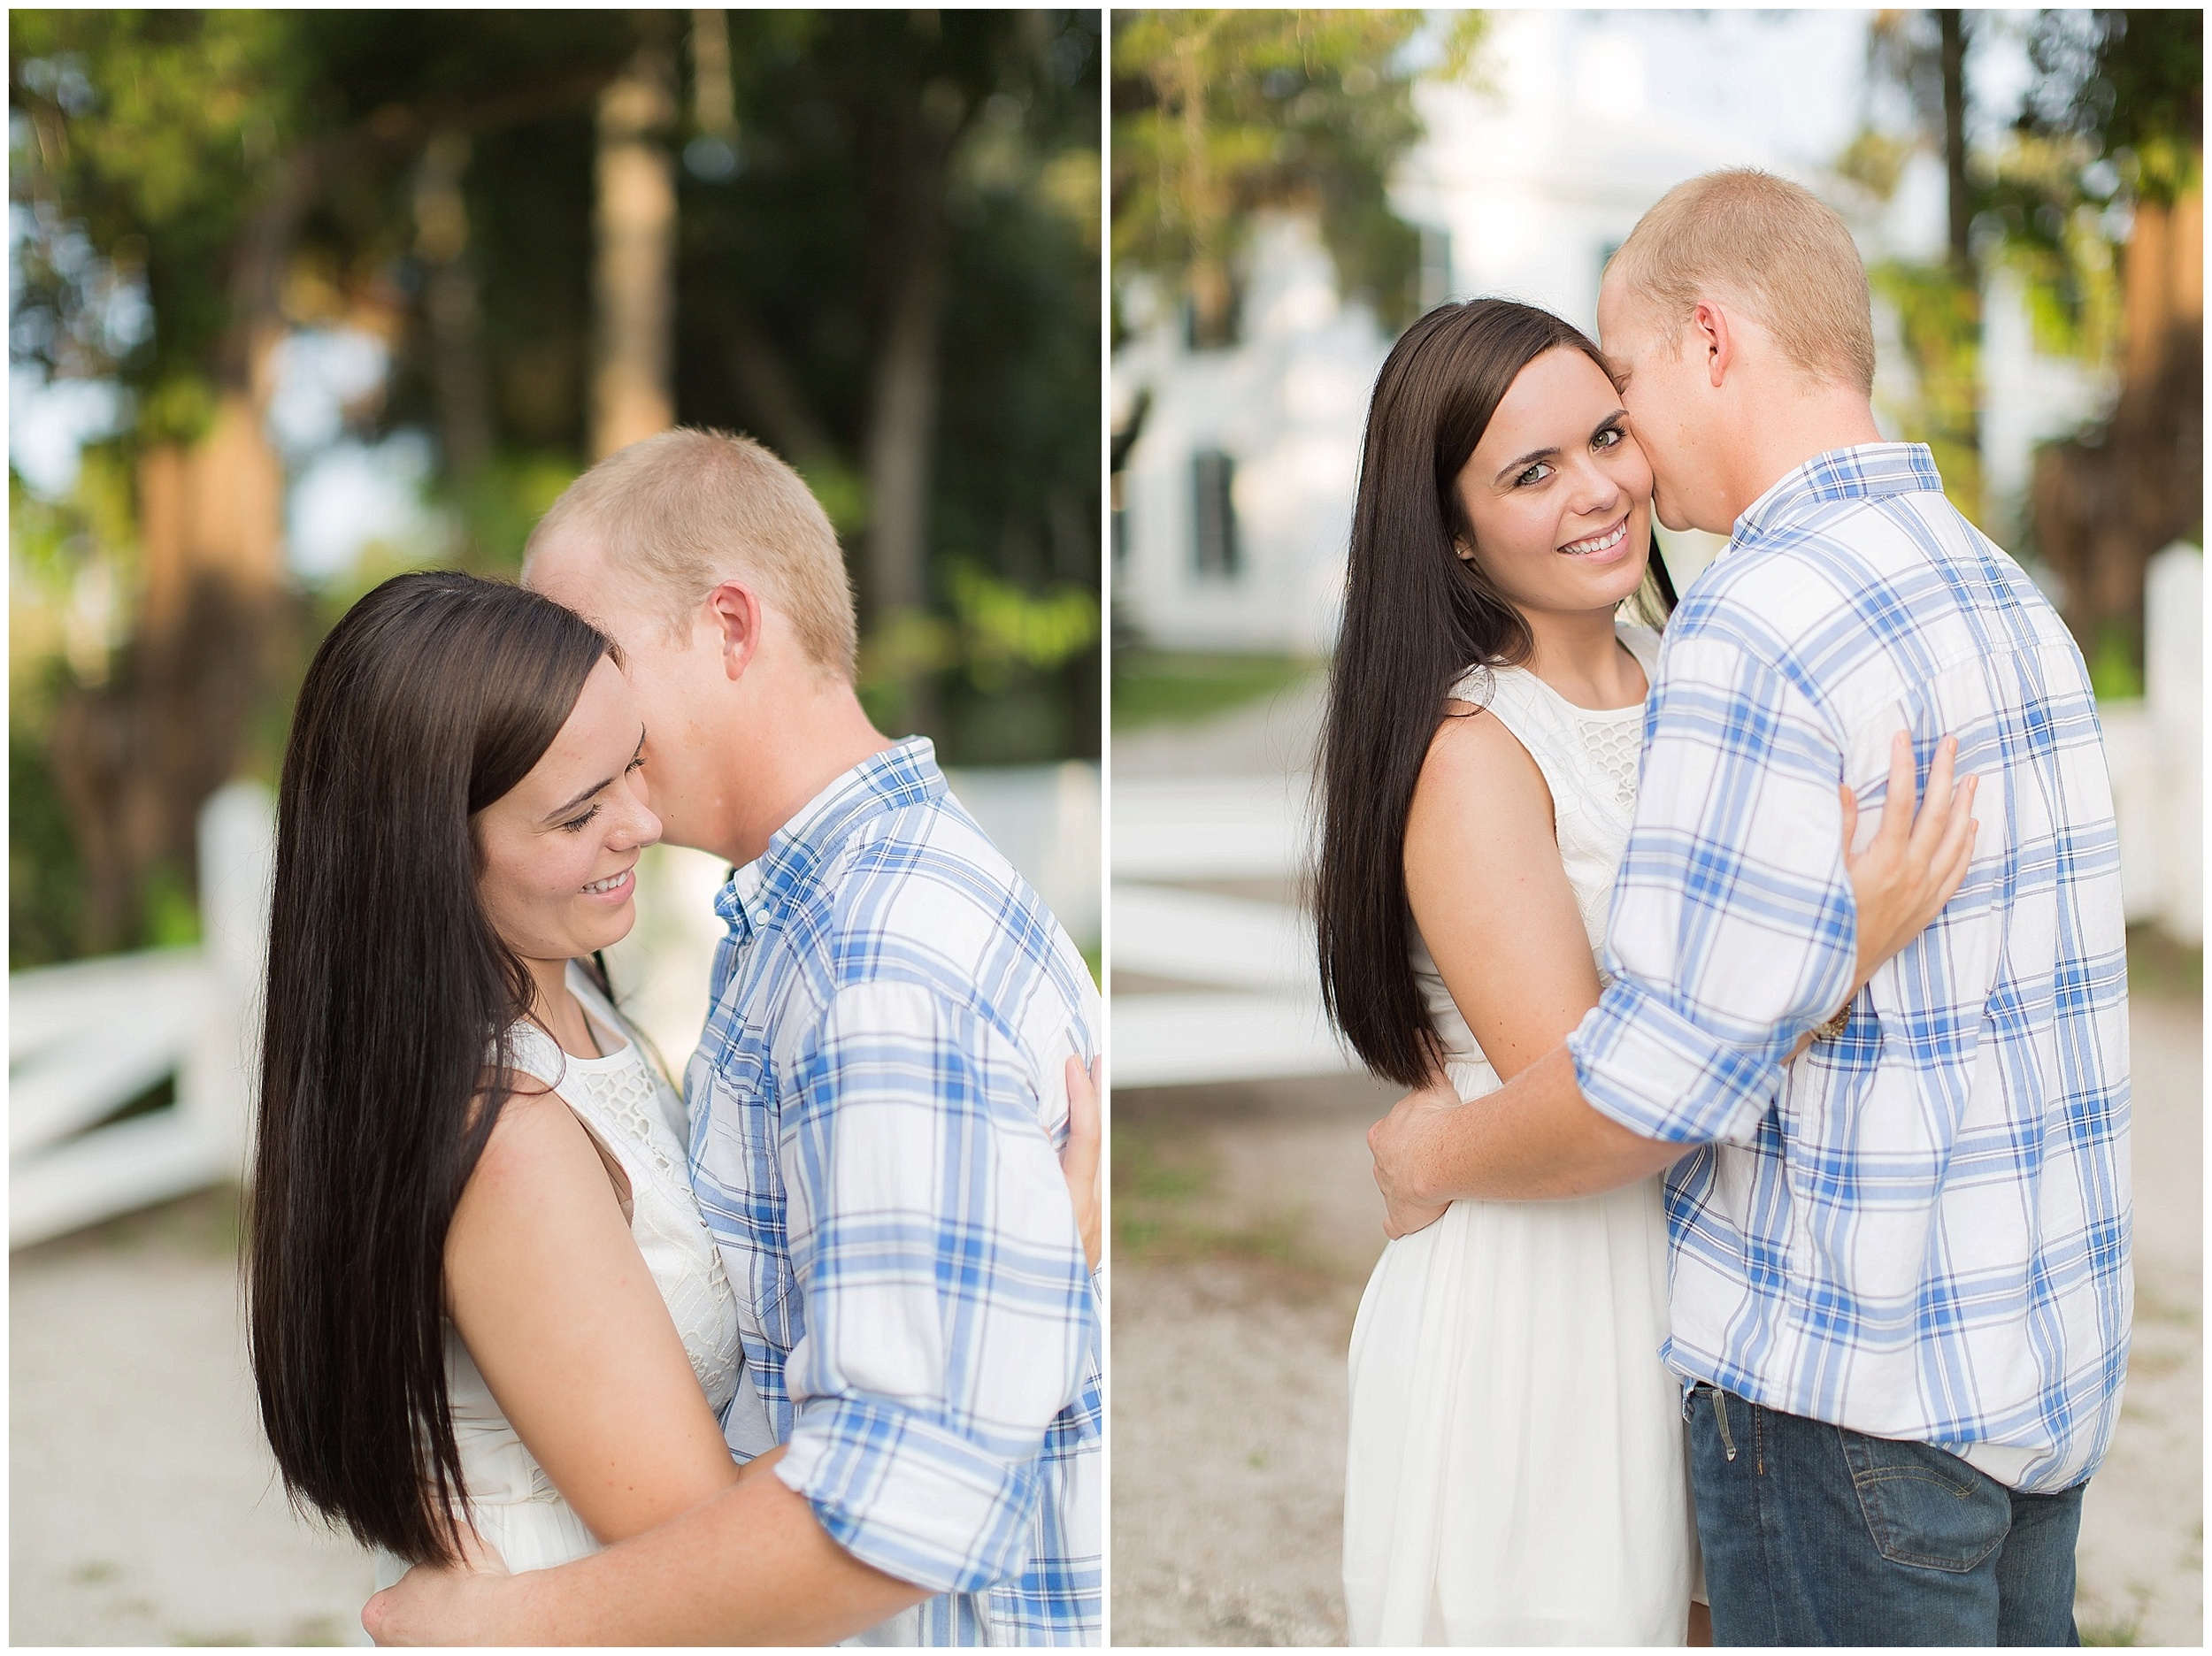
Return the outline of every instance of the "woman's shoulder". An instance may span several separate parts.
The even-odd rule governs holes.
[[[497,1116],[467,1184],[478,1203],[509,1210],[554,1196],[582,1192],[595,1198],[610,1188],[604,1159],[588,1131],[560,1094],[541,1082],[526,1076],[501,1099]]]
[[[1465,710],[1449,707],[1434,732],[1416,786],[1417,808],[1427,799],[1440,803],[1449,801],[1454,811],[1479,806],[1486,814],[1507,813],[1525,806],[1549,820],[1552,801],[1542,768],[1513,723],[1500,715],[1498,696],[1479,702],[1455,693],[1451,702],[1465,704]]]

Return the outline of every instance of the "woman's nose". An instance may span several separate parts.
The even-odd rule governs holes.
[[[662,836],[663,827],[660,820],[648,805],[646,793],[641,785],[625,789],[625,809],[616,829],[626,848],[643,847],[657,842]],[[633,773],[633,784],[639,782],[639,773]]]
[[[1617,512],[1624,496],[1624,491],[1620,482],[1594,459],[1586,457],[1577,474],[1577,486],[1570,502],[1572,509],[1581,516],[1610,516]]]

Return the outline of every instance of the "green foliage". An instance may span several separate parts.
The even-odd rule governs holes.
[[[1101,610],[1094,590],[1066,585],[1042,597],[1034,597],[964,559],[952,565],[950,585],[968,674],[979,690],[1003,689],[1018,668],[1048,670],[1060,666],[1098,640]]]
[[[1978,525],[1984,525],[1985,508],[1978,445],[1980,308],[1979,290],[1959,279],[1947,264],[1893,260],[1878,263],[1868,273],[1871,289],[1893,306],[1916,381],[1905,399],[1894,409],[1907,439],[1929,445],[1952,503]]]
[[[1226,326],[1234,268],[1255,213],[1272,207],[1315,213],[1346,295],[1367,297],[1392,327],[1407,321],[1417,301],[1417,234],[1389,211],[1385,188],[1391,167],[1421,136],[1409,48],[1425,18],[1416,11],[1124,11],[1114,17],[1113,255],[1117,272],[1150,272],[1169,293],[1191,296],[1202,337],[1221,337]],[[1466,74],[1480,28],[1479,13],[1464,13],[1447,40],[1441,73]]]
[[[9,970],[12,971],[71,959],[79,953],[83,901],[82,875],[73,833],[47,758],[46,732],[41,721],[23,718],[23,700],[19,694],[12,702],[9,727]]]
[[[1112,694],[1112,716],[1116,732],[1128,732],[1155,724],[1194,722],[1274,694],[1302,680],[1318,670],[1313,661],[1292,656],[1207,654],[1117,649]]]
[[[2166,204],[2201,182],[2203,15],[2199,9],[2078,10],[2039,12],[2028,48],[2039,80],[2017,123],[2024,132],[2080,138],[2093,155],[2110,158],[2131,196]]]
[[[183,874],[171,863],[157,865],[147,883],[145,908],[145,942],[150,947],[172,947],[196,944],[202,939],[197,902]]]
[[[479,573],[511,576],[518,572],[526,540],[540,518],[582,469],[572,456],[560,452],[509,451],[495,456],[476,476],[449,481],[442,493],[457,516],[463,564]],[[357,577],[351,584],[362,594],[398,569],[380,567]]]
[[[908,273],[887,262],[887,226],[907,163],[895,110],[926,99],[967,120],[946,179],[943,294],[927,533],[931,558],[926,610],[869,616],[862,652],[863,702],[886,730],[906,731],[926,690],[941,757],[961,763],[1041,760],[1098,751],[1099,418],[1098,15],[1076,12],[898,13],[729,13],[741,165],[733,178],[680,180],[678,405],[684,420],[749,432],[782,451],[806,477],[850,551],[858,553],[872,520],[865,468],[882,317],[891,288]],[[781,407],[764,402],[757,386],[762,368],[773,368],[791,394]]]
[[[2115,623],[2108,623],[2100,631],[2095,649],[2088,663],[2092,691],[2100,703],[2119,701],[2139,701],[2145,694],[2144,678],[2139,663],[2139,652],[2131,630]]]

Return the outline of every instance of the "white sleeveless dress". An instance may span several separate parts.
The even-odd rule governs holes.
[[[1388,1245],[1365,1291],[1353,1334],[1343,1567],[1351,1643],[1364,1644],[1682,1644],[1697,1563],[1678,1384],[1658,1356],[1668,1329],[1667,1236],[1659,1177],[1592,1199],[1553,1202],[1455,1201],[1435,1224]],[[1579,709],[1525,670],[1475,668],[1453,687],[1452,696],[1488,707],[1536,760],[1552,794],[1558,845],[1594,954],[1601,950],[1612,887],[1632,814],[1644,709]],[[1501,1085],[1417,934],[1413,964],[1461,1096],[1471,1099]],[[1651,678],[1656,672],[1657,635],[1624,624],[1618,633]]]
[[[567,982],[591,1019],[603,1057],[568,1055],[534,1024],[517,1024],[511,1043],[516,1067],[552,1087],[626,1172],[632,1192],[632,1230],[710,1404],[736,1442],[772,1443],[764,1410],[743,1372],[736,1306],[717,1247],[701,1218],[688,1178],[683,1100],[645,1057],[631,1026],[598,991],[580,965],[571,963]],[[466,1489],[467,1517],[513,1572],[555,1567],[599,1551],[600,1543],[557,1490],[509,1422],[461,1338],[449,1322],[445,1347],[449,1408]],[[403,1559],[379,1550],[375,1584],[381,1591],[409,1568]],[[731,1422],[735,1409],[761,1412],[757,1422]]]

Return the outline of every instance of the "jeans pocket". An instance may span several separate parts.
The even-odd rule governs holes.
[[[1956,1457],[1933,1445],[1872,1438],[1839,1427],[1837,1431],[1870,1538],[1884,1559],[1894,1563],[1958,1573],[1970,1571],[1989,1557],[2004,1540],[2010,1528],[2012,1503],[2008,1490]]]

